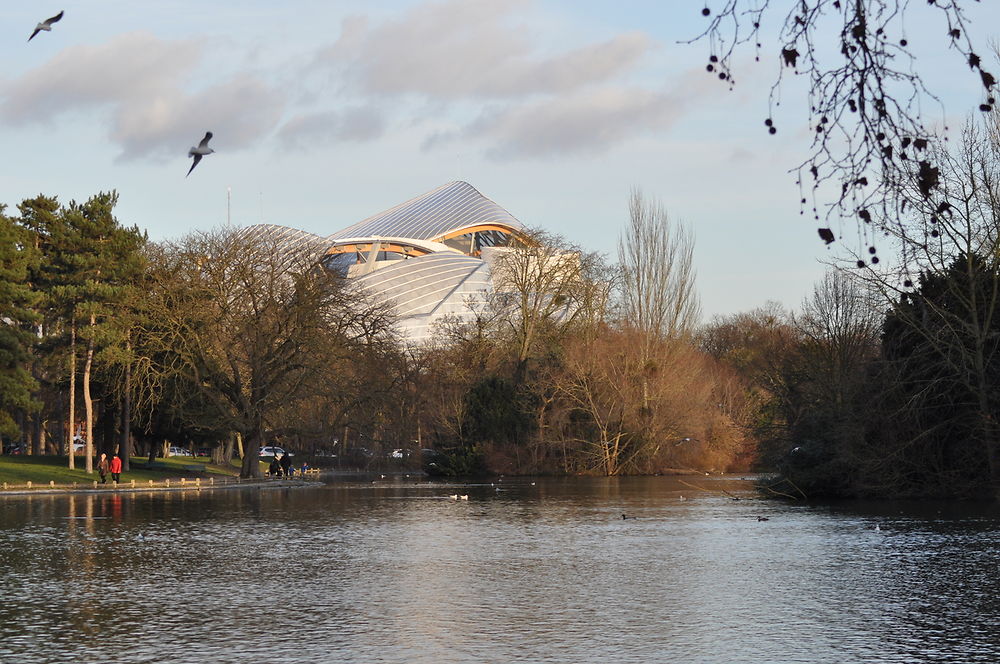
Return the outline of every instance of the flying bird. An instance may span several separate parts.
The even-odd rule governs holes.
[[[41,31],[51,31],[51,26],[63,17],[64,11],[60,11],[58,14],[37,24],[33,32],[28,40],[29,42]]]
[[[212,132],[208,131],[197,147],[192,147],[189,149],[188,156],[195,158],[186,176],[190,174],[198,164],[204,156],[215,152],[214,150],[208,147],[208,143],[213,136]]]
[[[29,42],[36,37],[34,36],[43,30],[49,33],[52,29],[52,24],[62,18],[63,12],[60,12],[51,18],[48,18],[35,26],[35,30],[28,39]]]

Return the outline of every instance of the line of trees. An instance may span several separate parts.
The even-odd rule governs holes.
[[[44,195],[24,202],[15,214],[0,213],[0,437],[32,454],[65,454],[80,440],[89,472],[95,450],[156,455],[170,443],[209,448],[217,464],[241,457],[244,477],[258,474],[257,450],[267,444],[343,454],[361,450],[383,461],[390,450],[436,448],[435,468],[442,473],[508,472],[513,473],[623,474],[763,468],[780,470],[783,484],[774,490],[791,495],[997,495],[1000,474],[1000,131],[970,125],[959,148],[939,154],[942,199],[931,202],[915,190],[897,235],[902,270],[832,270],[794,314],[773,304],[699,325],[692,234],[635,191],[615,264],[550,234],[531,232],[521,246],[498,249],[489,260],[495,288],[472,306],[475,316],[445,321],[434,345],[409,347],[396,336],[392,306],[321,267],[313,248],[292,249],[265,236],[228,228],[157,243],[114,219],[115,193],[63,205]]]
[[[706,350],[737,369],[758,394],[760,457],[767,466],[779,469],[786,483],[778,491],[794,495],[995,497],[1000,494],[1000,162],[1000,138],[995,117],[983,124],[969,122],[960,145],[933,155],[941,168],[939,197],[928,201],[915,182],[893,228],[900,262],[897,269],[832,271],[795,315],[773,307],[716,321],[703,334]]]
[[[3,216],[2,290],[0,420],[5,442],[35,454],[68,453],[79,440],[88,472],[96,451],[157,455],[170,444],[211,449],[218,464],[240,455],[244,476],[258,474],[257,451],[265,443],[342,453],[361,448],[379,458],[392,449],[438,448],[447,451],[441,466],[448,472],[502,471],[618,474],[692,468],[726,469],[749,458],[734,374],[695,344],[698,311],[690,232],[636,192],[631,202],[630,225],[622,236],[619,266],[546,233],[534,232],[525,244],[496,252],[491,267],[495,285],[470,321],[448,321],[437,345],[411,349],[395,336],[392,306],[354,288],[351,282],[321,268],[309,246],[297,252],[267,237],[232,229],[196,233],[158,244],[114,218],[115,193],[65,205],[42,195],[19,206],[19,215]]]

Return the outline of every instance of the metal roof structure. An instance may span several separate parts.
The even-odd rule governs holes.
[[[492,286],[489,263],[480,257],[482,250],[524,235],[525,227],[510,213],[467,183],[457,180],[326,236],[273,224],[254,225],[242,230],[245,237],[263,239],[290,256],[308,252],[318,259],[335,259],[343,275],[372,296],[395,306],[401,332],[410,342],[423,343],[433,336],[435,323],[444,317],[469,318],[475,314],[471,305],[481,301]],[[328,261],[323,263],[331,270],[333,265]]]
[[[525,228],[514,216],[466,182],[454,181],[359,222],[330,235],[329,239],[382,236],[406,237],[418,240],[440,241],[444,238],[452,237],[473,228],[493,226],[507,229],[515,233],[522,232]]]
[[[239,234],[242,238],[251,242],[261,242],[289,256],[303,252],[322,255],[331,244],[327,238],[305,231],[280,225],[270,224],[256,224],[240,230]]]

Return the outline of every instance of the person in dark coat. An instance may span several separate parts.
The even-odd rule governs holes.
[[[290,477],[291,457],[286,451],[282,456],[280,461],[280,465],[283,473],[285,477]]]
[[[268,468],[268,474],[273,477],[277,477],[280,476],[281,471],[279,463],[277,457],[273,456]]]
[[[106,454],[102,453],[98,462],[97,467],[98,472],[100,477],[100,483],[102,484],[106,483],[107,474],[108,474],[110,466]]]

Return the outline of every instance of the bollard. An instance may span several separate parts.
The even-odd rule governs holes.
[[[32,483],[33,482],[29,481],[27,483],[27,488],[30,489],[32,488]]]
[[[201,486],[200,478],[196,478],[195,482],[198,489],[199,488],[200,490]]]
[[[95,479],[93,482],[93,488],[96,489],[97,489],[98,483]]]
[[[165,486],[168,487],[170,486],[170,481],[169,479],[165,479]]]
[[[186,482],[186,480],[185,478],[181,478],[180,481],[183,486]]]
[[[136,483],[135,479],[132,479],[131,482],[131,487],[135,489]]]
[[[211,484],[209,485],[214,485],[214,478],[210,478],[209,483]]]
[[[154,482],[151,478],[149,481],[149,486],[152,487],[154,486]]]
[[[5,490],[9,489],[8,488],[7,482],[4,482],[3,485],[3,489]]]
[[[49,485],[50,483],[50,488],[54,488],[55,485],[54,480],[50,480]]]

